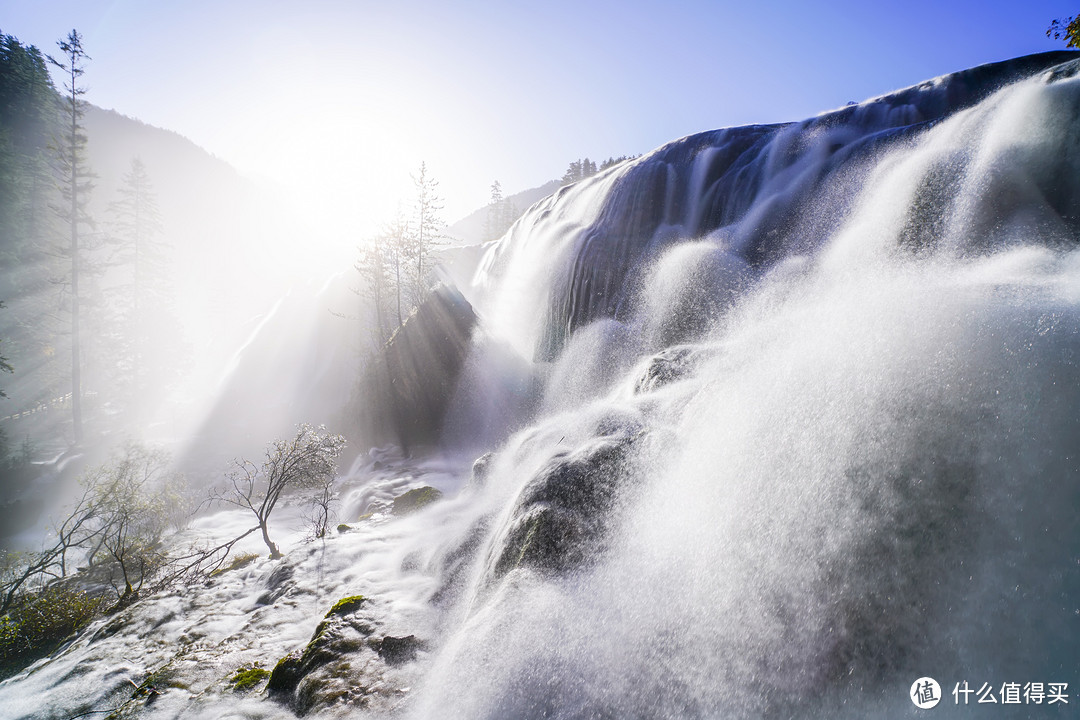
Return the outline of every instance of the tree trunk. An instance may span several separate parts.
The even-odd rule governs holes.
[[[70,243],[71,265],[71,334],[72,368],[71,373],[72,395],[72,412],[74,443],[79,444],[82,440],[82,396],[81,383],[79,282],[80,276],[78,224],[79,220],[77,138],[78,127],[77,122],[78,118],[76,100],[73,94],[71,117],[71,132],[70,205]],[[74,75],[72,82],[74,88]]]
[[[270,551],[270,559],[280,559],[282,556],[277,545],[271,541],[268,535],[268,528],[266,522],[264,521],[259,523],[263,539]]]

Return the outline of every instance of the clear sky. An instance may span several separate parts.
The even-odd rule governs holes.
[[[409,174],[423,159],[440,183],[449,222],[486,203],[492,179],[511,192],[560,177],[570,159],[641,153],[686,134],[730,125],[794,120],[968,66],[1061,47],[1043,36],[1050,20],[1080,12],[1080,3],[1034,0],[1005,2],[891,1],[811,3],[788,0],[741,2],[547,0],[532,3],[437,0],[0,0],[0,30],[51,53],[68,30],[77,28],[92,59],[86,74],[90,102],[181,133],[249,175],[288,185],[312,213],[341,214],[364,227],[389,218],[410,186]]]

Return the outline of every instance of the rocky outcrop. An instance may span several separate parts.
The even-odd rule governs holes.
[[[477,321],[472,305],[454,288],[440,284],[413,314],[409,316],[381,350],[377,359],[373,360],[363,384],[365,401],[363,425],[369,442],[393,441],[407,451],[412,447],[434,444],[438,439],[444,418],[470,347],[472,333]]]
[[[362,707],[393,704],[402,691],[388,675],[389,668],[414,661],[425,644],[413,635],[397,636],[381,634],[374,614],[366,609],[367,599],[359,595],[342,599],[330,609],[305,647],[282,658],[271,673],[266,687],[270,696],[288,705],[301,716],[335,705]]]
[[[598,559],[602,554],[618,496],[624,483],[634,477],[629,467],[631,454],[646,434],[642,428],[632,424],[619,427],[570,452],[561,453],[552,458],[521,490],[509,523],[504,531],[497,556],[491,569],[492,579],[497,579],[514,568],[523,567],[546,573],[564,573]]]

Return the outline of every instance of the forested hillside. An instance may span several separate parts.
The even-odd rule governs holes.
[[[77,439],[72,414],[72,314],[77,296],[81,414],[88,438],[124,432],[131,428],[167,436],[192,419],[192,384],[219,372],[259,316],[289,281],[276,272],[279,238],[290,233],[291,223],[270,188],[258,186],[182,136],[85,102],[77,95],[76,135],[71,135],[71,94],[53,83],[47,55],[9,35],[0,35],[0,302],[0,353],[3,357],[0,406],[0,464],[8,480],[0,509],[18,515],[19,497],[33,474],[26,462],[54,459]],[[72,137],[78,147],[77,249],[73,263],[69,174]]]

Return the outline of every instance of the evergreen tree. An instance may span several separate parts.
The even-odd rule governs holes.
[[[578,181],[583,178],[581,160],[577,160],[570,163],[567,170],[561,179],[562,185],[567,185]]]
[[[500,182],[496,179],[491,186],[491,197],[487,209],[487,216],[485,224],[485,240],[497,239],[506,233],[518,216],[517,210],[511,199],[503,196]]]
[[[499,236],[506,233],[518,218],[520,214],[515,204],[511,198],[507,197],[502,200],[501,220],[503,229]]]
[[[490,240],[500,237],[502,233],[502,208],[504,200],[500,182],[496,179],[491,186],[491,191],[490,200],[487,209],[487,215],[485,225],[484,240]]]
[[[610,157],[606,160],[602,161],[599,167],[599,171],[602,171],[628,160],[636,158],[638,156],[627,156],[614,157]]]
[[[409,242],[408,226],[404,219],[399,217],[366,243],[360,250],[360,257],[355,266],[362,279],[360,293],[372,301],[374,316],[372,339],[379,347],[388,340],[394,329],[402,324],[404,318],[402,301],[403,281],[409,260],[407,254]],[[396,320],[396,324],[392,324],[392,318]]]
[[[638,156],[622,156],[618,157],[610,157],[606,160],[602,161],[598,168],[596,163],[588,158],[577,160],[570,163],[567,170],[561,179],[562,185],[567,185],[592,176],[615,165],[627,160],[633,159]]]
[[[577,160],[570,163],[567,170],[561,180],[562,185],[567,185],[581,180],[596,174],[597,170],[596,163],[587,158]]]
[[[37,48],[23,45],[14,37],[0,33],[0,254],[0,262],[10,266],[29,265],[37,260],[33,255],[45,240],[44,210],[48,207],[48,192],[52,189],[47,158],[48,139],[54,130],[55,90],[49,75],[46,60]],[[5,294],[22,289],[5,287]],[[11,279],[26,282],[25,273],[20,277]]]
[[[407,252],[412,261],[411,282],[411,301],[413,305],[419,306],[426,297],[430,284],[431,265],[430,258],[435,247],[442,243],[445,224],[441,218],[442,200],[438,193],[438,182],[427,173],[426,162],[422,162],[417,175],[413,176],[415,195]]]
[[[70,274],[68,278],[68,290],[70,298],[71,338],[71,380],[73,433],[75,443],[81,442],[83,434],[82,423],[82,377],[80,311],[80,284],[82,269],[80,262],[80,226],[93,224],[86,207],[93,184],[93,175],[86,166],[85,153],[87,137],[81,124],[85,103],[82,97],[87,90],[80,80],[85,71],[85,62],[90,59],[83,49],[81,36],[73,29],[65,40],[58,41],[58,46],[63,55],[61,61],[49,56],[48,61],[65,74],[64,89],[67,93],[63,102],[65,129],[54,145],[56,166],[63,203],[55,207],[58,215],[70,229],[70,240],[64,252],[70,261]]]
[[[152,376],[154,388],[163,388],[183,354],[176,341],[179,336],[179,324],[173,316],[169,294],[170,283],[166,269],[165,247],[160,238],[162,227],[153,185],[141,159],[134,157],[118,191],[118,198],[108,206],[112,218],[113,242],[116,247],[114,262],[121,271],[122,281],[113,289],[114,305],[112,364],[119,372],[116,384],[127,385],[136,419],[140,416],[139,407],[148,389],[148,378]]]

